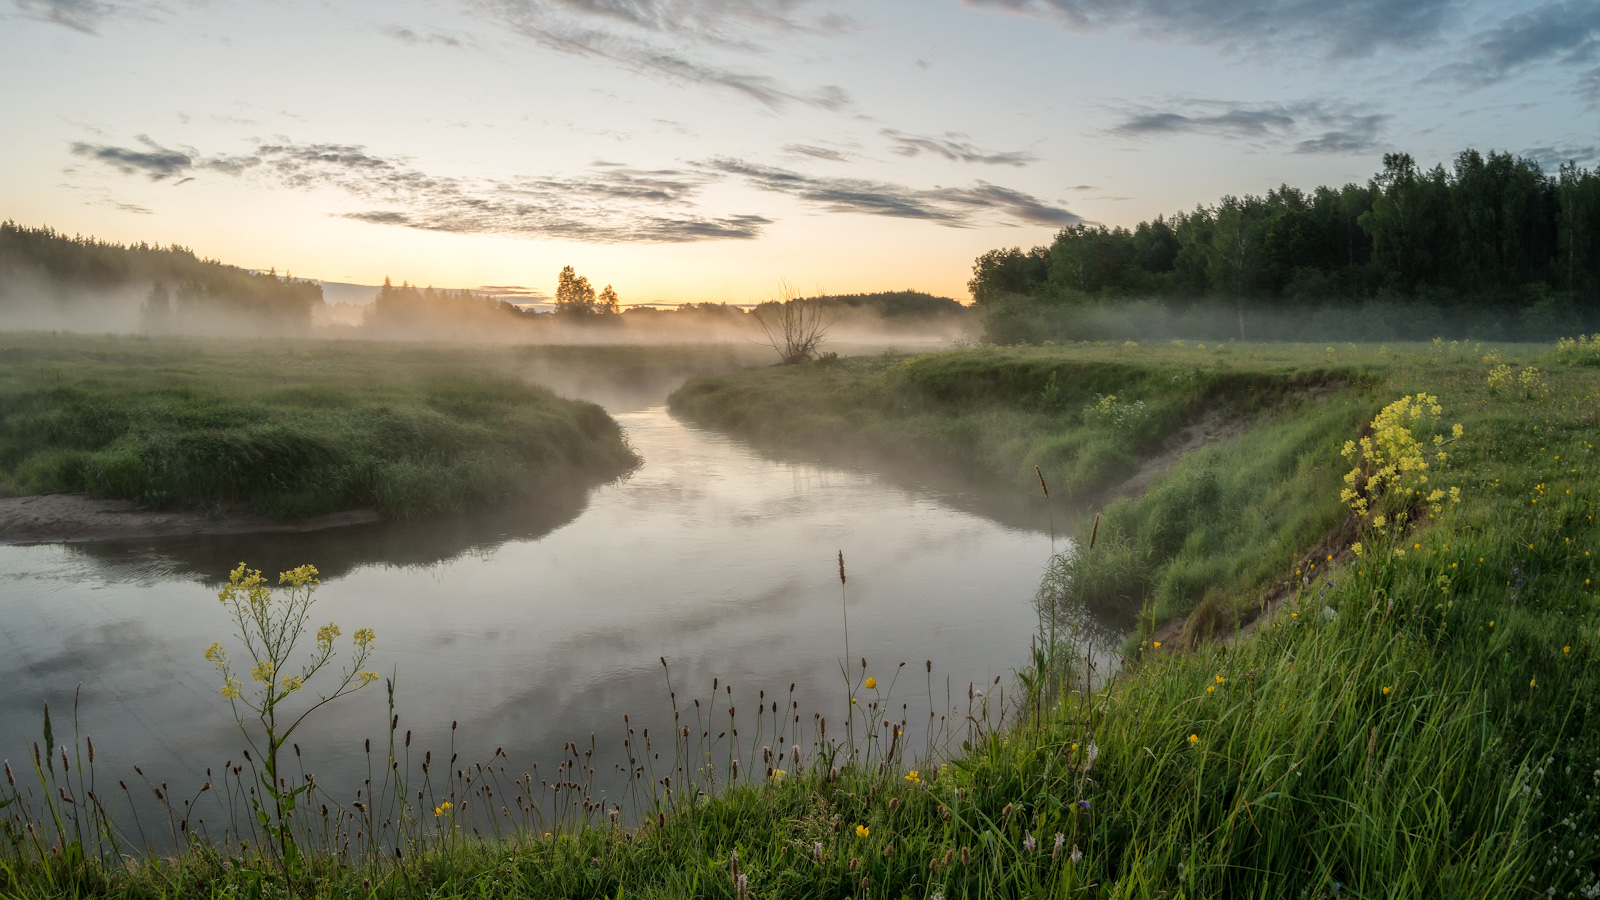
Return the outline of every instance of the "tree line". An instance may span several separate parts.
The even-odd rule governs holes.
[[[1299,331],[1360,339],[1362,329],[1393,332],[1394,337],[1432,337],[1427,332],[1489,338],[1543,338],[1600,327],[1600,174],[1568,163],[1551,175],[1529,157],[1467,149],[1450,164],[1423,170],[1409,154],[1386,154],[1383,169],[1365,183],[1307,190],[1284,185],[1263,195],[1226,196],[1214,204],[1140,223],[1133,228],[1078,225],[1063,229],[1047,247],[995,249],[977,258],[968,287],[1000,338],[1095,337],[1094,329],[1117,331],[1107,310],[1141,302],[1166,317],[1189,317],[1200,331],[1243,330],[1249,339],[1293,337]],[[1355,311],[1366,321],[1348,321]]]
[[[177,245],[121,244],[62,234],[48,227],[29,228],[8,220],[0,224],[0,308],[53,304],[68,312],[88,300],[126,290],[145,292],[139,314],[148,331],[179,331],[187,320],[202,319],[215,324],[228,323],[276,333],[300,333],[310,330],[313,309],[323,304],[321,285],[272,272],[257,272],[197,256],[191,249]]]

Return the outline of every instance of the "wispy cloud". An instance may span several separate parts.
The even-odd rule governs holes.
[[[99,161],[127,175],[141,174],[153,181],[160,181],[186,173],[191,169],[194,160],[188,153],[163,147],[144,135],[139,135],[135,138],[144,148],[138,149],[80,142],[73,143],[70,149],[73,154]]]
[[[1600,4],[1592,2],[1562,2],[1558,0],[1504,18],[1477,33],[1472,39],[1468,59],[1442,67],[1436,75],[1477,85],[1491,84],[1536,67],[1555,63],[1575,71],[1574,91],[1592,105],[1600,104]]]
[[[1356,111],[1345,106],[1312,101],[1290,104],[1250,104],[1205,100],[1187,100],[1164,107],[1131,107],[1119,111],[1123,120],[1109,130],[1114,134],[1136,139],[1181,134],[1206,134],[1228,138],[1252,140],[1271,145],[1290,145],[1295,153],[1314,154],[1368,153],[1378,148],[1389,115]]]
[[[1600,161],[1600,146],[1590,145],[1581,146],[1563,145],[1561,146],[1542,146],[1525,149],[1519,155],[1532,159],[1538,162],[1543,170],[1548,173],[1558,172],[1561,166],[1570,162],[1583,166],[1591,166]]]
[[[464,46],[463,39],[442,31],[430,29],[419,32],[411,28],[397,25],[381,26],[380,32],[402,43],[415,46],[429,44],[458,48]]]
[[[15,5],[26,17],[63,26],[87,34],[96,34],[102,20],[118,10],[116,5],[95,0],[15,0]]]
[[[333,187],[371,207],[339,215],[356,221],[434,231],[560,238],[599,243],[667,243],[756,238],[771,220],[759,215],[706,216],[697,212],[691,198],[715,176],[699,170],[639,169],[613,164],[598,165],[577,178],[525,177],[496,180],[477,180],[429,174],[398,159],[375,155],[359,145],[334,144],[264,143],[241,155],[213,155],[171,150],[141,136],[142,150],[106,145],[74,144],[73,153],[102,163],[125,175],[142,175],[155,181],[207,173],[260,180],[275,186],[307,190]]]
[[[781,148],[784,152],[792,155],[805,157],[832,162],[852,162],[855,157],[842,151],[830,148],[803,144],[789,144]]]
[[[1300,48],[1307,43],[1331,57],[1363,57],[1379,51],[1417,47],[1438,37],[1446,26],[1458,20],[1467,0],[964,0],[967,6],[1041,17],[1056,21],[1069,30],[1085,32],[1124,27],[1146,35],[1220,46],[1227,50]]]
[[[926,136],[910,134],[887,128],[880,132],[893,143],[892,152],[902,156],[913,157],[926,153],[952,161],[998,165],[1024,166],[1038,159],[1034,154],[1021,151],[993,152],[982,150],[962,139],[967,136],[959,133],[947,133],[941,136]]]
[[[710,62],[662,40],[668,38],[727,49],[759,52],[762,48],[746,30],[751,24],[778,31],[822,30],[824,25],[798,18],[793,11],[807,5],[799,0],[745,3],[717,0],[475,0],[474,7],[481,16],[520,36],[560,52],[607,61],[639,73],[680,83],[731,91],[774,110],[796,103],[838,111],[850,105],[845,89],[832,84],[809,89],[795,89],[770,76],[742,67]]]
[[[855,213],[929,221],[951,227],[974,227],[981,219],[998,217],[1013,223],[1064,226],[1082,221],[1077,215],[1022,192],[980,181],[971,187],[916,189],[891,183],[864,179],[823,177],[729,158],[716,158],[700,164],[707,170],[737,177],[758,189],[793,196],[827,211]]]
[[[854,22],[849,16],[832,9],[833,4],[814,0],[546,0],[542,3],[524,3],[528,6],[541,6],[547,12],[561,11],[615,22],[654,32],[686,34],[723,43],[744,44],[745,39],[731,36],[734,32],[752,29],[782,33],[834,33],[854,28]]]

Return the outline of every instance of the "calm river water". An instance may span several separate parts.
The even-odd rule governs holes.
[[[150,776],[180,785],[238,755],[244,744],[202,651],[232,630],[215,594],[229,567],[243,560],[270,573],[307,561],[324,572],[314,620],[377,630],[375,669],[396,677],[400,729],[415,729],[417,746],[444,752],[453,738],[462,758],[486,760],[501,746],[517,764],[558,758],[564,741],[597,739],[602,770],[618,757],[624,712],[645,725],[669,721],[661,657],[668,658],[679,698],[710,695],[712,678],[734,686],[734,700],[752,705],[758,689],[781,694],[794,682],[803,710],[839,711],[845,634],[836,552],[847,559],[850,653],[886,684],[906,661],[894,695],[927,721],[930,659],[935,710],[974,682],[982,685],[1025,664],[1037,619],[1031,602],[1051,550],[1043,505],[1011,504],[939,483],[762,455],[735,440],[685,425],[658,407],[614,412],[645,464],[628,478],[577,497],[554,497],[537,511],[454,522],[376,525],[321,533],[130,543],[0,547],[0,757],[21,764],[40,735],[40,703],[50,701],[59,743],[69,740],[75,690],[80,731],[94,737],[103,776],[117,777],[139,763]],[[386,711],[381,683],[318,713],[296,736],[324,787],[353,787],[365,771],[361,739],[383,737]]]

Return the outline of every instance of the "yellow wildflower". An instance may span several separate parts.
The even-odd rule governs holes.
[[[905,775],[905,780],[911,783],[920,783],[920,772],[917,770],[911,770]]]
[[[786,770],[780,769],[773,769],[771,779],[775,782],[781,782],[787,773]]]
[[[858,824],[856,827],[855,832],[858,838],[862,838],[864,839],[869,837],[870,831],[866,825],[862,824]]]
[[[869,676],[864,683],[864,687],[867,689],[875,689],[877,685],[876,677]]]
[[[1384,695],[1388,695],[1391,691],[1391,688],[1388,686],[1383,686],[1381,690]]]
[[[1192,734],[1188,737],[1188,741],[1191,745],[1197,743],[1199,739],[1197,734]]]

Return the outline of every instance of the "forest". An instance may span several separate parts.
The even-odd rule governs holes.
[[[240,328],[267,334],[302,334],[310,331],[313,310],[323,304],[321,287],[314,282],[253,271],[197,256],[192,250],[175,244],[164,247],[145,243],[124,245],[83,237],[69,237],[48,227],[29,228],[8,220],[0,223],[0,306],[14,327],[34,324],[60,328],[68,322],[137,315],[137,322],[112,322],[109,331],[132,326],[149,333],[208,333]]]
[[[1600,326],[1600,175],[1571,163],[1547,174],[1537,161],[1505,152],[1461,151],[1450,164],[1423,170],[1408,153],[1386,154],[1382,169],[1366,183],[1306,190],[1284,185],[1263,195],[1226,196],[1213,204],[1140,223],[1134,228],[1076,225],[1061,230],[1049,246],[990,250],[976,260],[968,289],[984,311],[990,339],[1000,343],[1061,340],[1185,337],[1224,340],[1393,340],[1441,337],[1544,340]]]

